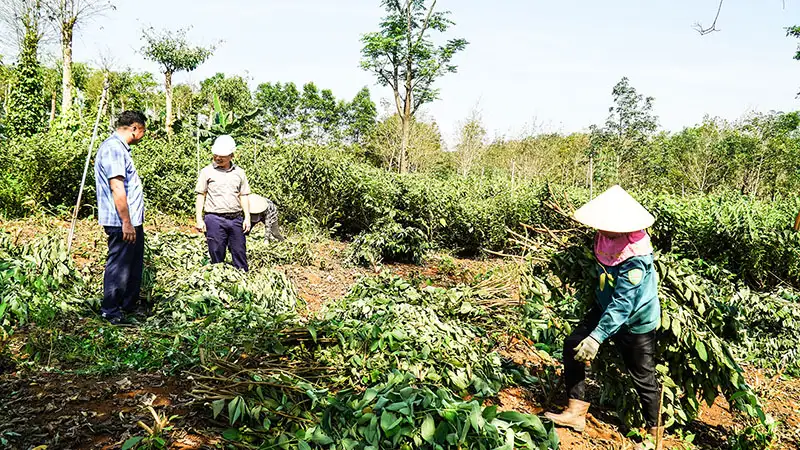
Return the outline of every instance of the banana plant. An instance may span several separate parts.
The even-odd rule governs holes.
[[[210,126],[206,125],[201,125],[199,132],[200,138],[203,141],[211,140],[220,135],[228,134],[231,135],[237,135],[243,126],[261,113],[260,109],[256,108],[240,116],[235,115],[233,111],[224,111],[216,92],[213,96],[213,120]]]

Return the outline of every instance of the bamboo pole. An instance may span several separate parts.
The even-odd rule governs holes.
[[[199,175],[200,169],[200,112],[197,116],[196,131],[196,171]]]
[[[75,228],[83,192],[85,185],[93,148],[96,141],[101,116],[106,99],[109,87],[109,79],[107,71],[104,78],[103,90],[98,104],[98,108],[96,120],[94,126],[92,135],[88,149],[81,183],[79,190],[78,196],[74,210],[70,229],[68,237],[67,250],[67,254],[69,255],[71,251],[71,247],[74,236]]]

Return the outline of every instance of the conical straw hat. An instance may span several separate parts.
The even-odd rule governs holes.
[[[572,217],[577,221],[592,228],[605,231],[620,233],[629,233],[645,229],[651,226],[655,220],[651,214],[622,188],[618,185],[614,185],[606,191],[576,210]]]
[[[268,200],[260,195],[254,194],[249,195],[250,212],[253,214],[258,214],[264,212],[268,207]]]

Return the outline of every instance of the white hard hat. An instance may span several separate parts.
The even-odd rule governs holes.
[[[574,212],[573,217],[576,221],[593,228],[604,231],[620,233],[629,233],[643,230],[651,226],[656,219],[640,204],[622,188],[618,185],[615,185]]]
[[[211,150],[213,155],[222,156],[228,156],[234,153],[236,148],[236,144],[233,138],[229,135],[221,135],[216,138],[213,145]]]

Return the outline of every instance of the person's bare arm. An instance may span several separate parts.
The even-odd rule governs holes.
[[[240,195],[240,201],[244,216],[243,223],[243,231],[246,233],[250,231],[251,223],[250,212],[249,199],[249,195]]]
[[[196,213],[196,227],[199,231],[204,232],[206,231],[206,227],[203,218],[203,211],[205,200],[206,194],[202,193],[198,193],[196,197],[195,209]]]
[[[136,233],[134,228],[131,223],[127,200],[127,196],[124,185],[123,177],[120,176],[109,179],[109,184],[111,189],[114,202],[117,211],[121,219],[122,223],[123,241],[130,243],[134,243],[136,239]]]

